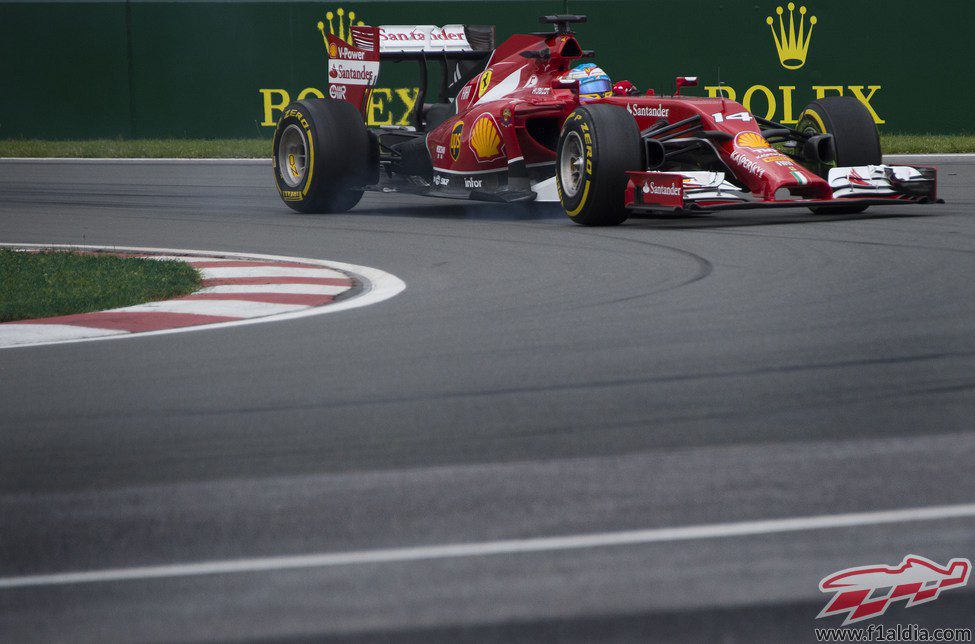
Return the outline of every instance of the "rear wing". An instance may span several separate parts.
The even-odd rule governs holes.
[[[457,80],[466,75],[467,69],[460,65],[464,61],[486,61],[495,47],[495,27],[486,25],[455,25],[440,27],[429,25],[386,25],[375,27],[360,25],[349,26],[347,41],[326,32],[320,25],[328,53],[328,80],[330,97],[349,102],[356,106],[364,118],[369,96],[378,81],[381,61],[417,60],[420,68],[419,91],[415,109],[422,109],[428,81],[426,61],[440,62],[442,72],[438,102],[447,102]]]
[[[495,27],[486,25],[465,25],[455,24],[442,27],[430,25],[411,26],[393,25],[383,25],[379,27],[380,58],[393,60],[413,58],[409,54],[422,55],[444,55],[451,59],[458,60],[477,58],[468,54],[481,54],[492,51],[495,46]]]

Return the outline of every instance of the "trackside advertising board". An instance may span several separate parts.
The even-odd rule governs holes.
[[[444,2],[131,2],[0,2],[0,138],[191,137],[195,138],[270,137],[275,120],[290,100],[327,94],[328,37],[344,38],[352,24],[398,25],[495,24],[499,42],[511,34],[548,28],[537,23],[537,16],[565,11],[562,1]],[[732,97],[757,114],[791,124],[811,99],[839,94],[856,97],[867,105],[882,131],[909,133],[971,133],[975,130],[968,112],[975,99],[975,86],[966,68],[974,50],[968,32],[975,23],[975,3],[964,0],[919,4],[911,0],[805,0],[738,0],[568,1],[568,11],[590,17],[576,29],[583,46],[597,51],[596,62],[616,80],[629,79],[642,90],[653,87],[658,94],[673,92],[676,75],[699,76],[700,85],[684,93]],[[418,96],[416,63],[384,64],[367,110],[371,124],[405,124]],[[432,92],[438,66],[430,63]]]

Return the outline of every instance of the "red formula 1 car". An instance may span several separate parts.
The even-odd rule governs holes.
[[[297,101],[286,107],[277,125],[273,145],[275,178],[282,200],[299,212],[337,212],[352,209],[366,189],[502,202],[559,201],[570,219],[584,225],[616,225],[635,212],[680,213],[733,209],[807,206],[817,212],[859,212],[871,205],[936,202],[936,174],[932,168],[883,165],[877,129],[866,107],[851,97],[824,98],[808,104],[794,128],[756,117],[732,100],[678,95],[682,86],[696,85],[696,78],[678,77],[676,96],[656,96],[651,89],[641,96],[627,80],[587,92],[589,73],[604,74],[594,65],[577,65],[594,54],[581,48],[569,26],[586,20],[584,16],[545,16],[540,21],[556,25],[553,32],[513,35],[495,49],[493,26],[351,26],[347,40],[327,35],[329,98]],[[418,61],[421,90],[408,126],[367,128],[363,116],[383,61]],[[426,103],[427,63],[440,63],[441,75],[436,102]]]

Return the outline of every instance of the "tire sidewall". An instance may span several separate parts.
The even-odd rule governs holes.
[[[559,198],[567,215],[574,220],[578,218],[584,219],[591,199],[591,192],[594,170],[598,162],[595,141],[595,134],[591,116],[587,110],[580,108],[573,111],[566,120],[559,137],[556,170],[556,185]],[[563,188],[561,174],[561,158],[563,147],[571,132],[578,135],[582,141],[584,156],[584,166],[579,188],[574,195],[569,196]]]
[[[278,122],[273,139],[272,154],[272,162],[277,189],[282,199],[290,206],[300,210],[314,202],[314,185],[317,178],[315,171],[317,132],[313,118],[307,108],[299,103],[293,103],[286,108]],[[281,138],[283,134],[292,124],[299,127],[305,138],[305,144],[308,156],[306,163],[308,169],[305,174],[303,181],[297,186],[292,187],[287,183],[282,175],[284,169],[279,167],[278,156]]]
[[[273,163],[275,179],[281,197],[290,208],[303,213],[322,212],[341,212],[352,208],[362,196],[362,187],[375,172],[371,165],[378,165],[378,156],[372,153],[373,142],[357,108],[348,103],[327,98],[323,99],[307,99],[290,104],[284,111],[276,129],[273,144]],[[282,134],[291,124],[297,124],[305,137],[308,154],[306,176],[299,186],[291,187],[285,182],[278,161],[278,153]]]
[[[863,104],[856,98],[843,96],[818,99],[810,103],[802,112],[797,123],[797,129],[801,132],[811,129],[824,134],[832,134],[835,156],[835,167],[874,165],[882,163],[882,158],[879,137],[873,117]],[[832,166],[825,163],[820,169],[820,174],[825,175]]]
[[[643,170],[645,166],[639,130],[633,117],[621,106],[605,103],[594,103],[576,108],[565,121],[558,141],[556,164],[556,187],[564,210],[573,222],[589,226],[609,226],[621,224],[628,216],[625,206],[626,171]],[[582,140],[584,164],[579,190],[570,197],[562,186],[561,165],[563,152],[566,141],[573,132]]]

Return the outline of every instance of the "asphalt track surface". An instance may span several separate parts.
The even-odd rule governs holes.
[[[406,281],[406,291],[383,303],[322,317],[174,335],[2,350],[0,361],[0,578],[101,570],[529,539],[963,504],[975,501],[975,160],[940,160],[942,205],[876,208],[858,216],[816,216],[802,210],[634,220],[614,229],[578,228],[557,211],[370,194],[348,215],[300,216],[278,202],[267,165],[218,163],[0,163],[0,241],[105,244],[250,252],[328,259],[380,268]],[[818,580],[839,569],[866,564],[896,564],[910,552],[939,561],[975,555],[975,517],[954,518],[576,548],[284,568],[0,589],[0,637],[8,641],[258,639],[548,640],[761,641],[811,639],[823,604]],[[952,590],[930,605],[890,608],[885,623],[972,627],[975,592]]]

